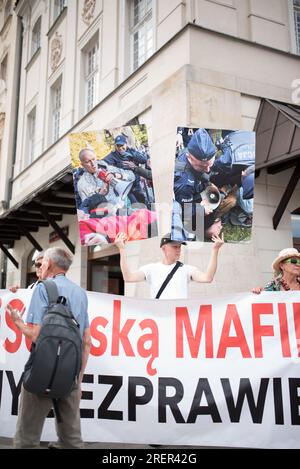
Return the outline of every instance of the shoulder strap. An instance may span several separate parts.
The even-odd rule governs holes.
[[[155,298],[157,299],[159,298],[169,282],[175,273],[178,269],[180,267],[184,264],[178,260],[175,265],[171,271],[167,276],[160,288]]]
[[[58,299],[59,295],[59,294],[56,283],[52,280],[51,279],[47,279],[40,282],[44,284],[46,291],[48,296],[49,304],[56,303]]]

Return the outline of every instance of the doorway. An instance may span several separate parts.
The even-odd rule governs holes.
[[[29,254],[27,260],[26,282],[26,288],[30,285],[34,284],[37,280],[36,271],[34,263],[36,257],[39,253],[39,251],[35,249],[33,249]]]
[[[89,252],[88,267],[88,277],[87,286],[89,291],[121,295],[124,295],[124,282],[120,266],[120,255],[118,254],[101,257],[97,257],[97,251],[92,250]]]
[[[297,208],[291,215],[292,230],[293,240],[293,247],[299,250],[300,250],[300,208]]]

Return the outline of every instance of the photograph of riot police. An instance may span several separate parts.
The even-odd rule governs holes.
[[[125,232],[130,240],[143,239],[157,235],[156,214],[153,208],[155,200],[153,187],[151,166],[146,125],[133,125],[114,129],[105,129],[101,131],[87,132],[70,134],[69,138],[75,196],[81,243],[83,245],[107,244],[112,243],[119,232]]]
[[[251,240],[251,233],[253,213],[254,184],[255,172],[255,132],[239,130],[209,129],[201,128],[195,129],[179,127],[177,130],[174,175],[172,222],[172,239],[190,241],[212,241],[212,237],[219,236],[222,230],[225,242],[245,242]]]

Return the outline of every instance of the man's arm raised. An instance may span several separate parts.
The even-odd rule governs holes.
[[[194,271],[192,275],[192,280],[202,283],[210,283],[213,281],[217,268],[217,261],[219,250],[223,245],[224,243],[224,237],[222,233],[222,237],[220,237],[216,235],[212,236],[213,243],[211,255],[209,263],[206,272],[204,273],[199,270]]]
[[[6,307],[10,314],[12,320],[15,324],[18,329],[32,342],[36,342],[38,336],[40,332],[41,326],[36,324],[25,324],[18,310],[13,308],[8,304]]]
[[[126,254],[125,244],[127,240],[127,237],[125,233],[118,233],[118,234],[115,239],[115,243],[119,250],[120,254],[120,265],[123,277],[125,282],[140,282],[145,280],[145,274],[141,271],[130,271],[127,261]]]

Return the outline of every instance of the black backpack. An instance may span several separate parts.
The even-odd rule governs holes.
[[[57,399],[65,397],[71,392],[78,379],[78,376],[81,368],[82,352],[82,341],[78,323],[70,310],[65,304],[67,299],[59,295],[57,287],[54,281],[50,280],[42,281],[46,289],[49,301],[49,307],[43,318],[40,333],[35,344],[32,344],[31,354],[28,361],[25,366],[23,378],[23,384],[25,389],[34,394],[47,396],[53,399]]]

